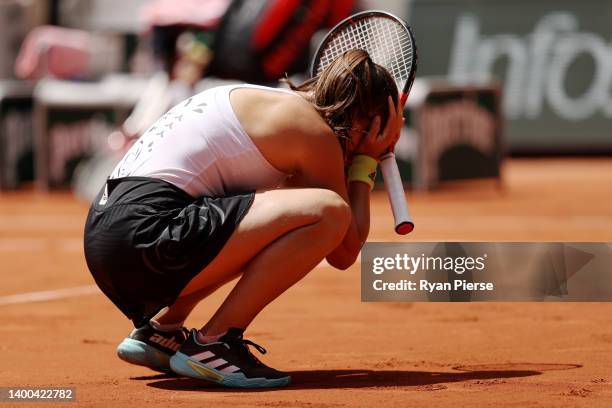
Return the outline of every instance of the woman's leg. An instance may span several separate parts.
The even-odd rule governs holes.
[[[245,328],[264,307],[308,273],[330,252],[341,242],[349,225],[351,215],[349,207],[340,196],[330,190],[318,189],[292,189],[288,190],[274,190],[258,193],[251,208],[217,257],[185,287],[177,301],[164,316],[157,319],[161,323],[171,323],[184,320],[196,304],[223,284],[242,273],[241,278],[212,318],[206,325],[205,334],[216,335],[232,327]]]
[[[239,275],[235,275],[210,287],[203,288],[187,295],[180,295],[174,303],[159,317],[154,318],[158,323],[170,325],[178,327],[182,326],[184,321],[199,302],[207,297],[226,283],[234,279]]]

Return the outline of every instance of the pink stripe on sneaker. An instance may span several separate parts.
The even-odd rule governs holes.
[[[221,358],[218,359],[207,363],[205,365],[211,368],[215,368],[227,363],[227,361]]]
[[[239,368],[233,365],[226,367],[220,370],[222,372],[226,372],[231,373],[239,370]]]
[[[208,358],[216,356],[215,355],[215,354],[209,351],[206,351],[190,356],[190,358],[199,361],[201,361]]]

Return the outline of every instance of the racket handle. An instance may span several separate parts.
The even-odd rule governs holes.
[[[383,156],[380,164],[386,188],[394,217],[396,234],[404,235],[410,233],[414,228],[414,224],[409,213],[402,182],[398,167],[396,162],[394,153],[390,152]]]

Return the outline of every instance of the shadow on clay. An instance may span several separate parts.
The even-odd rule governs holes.
[[[488,380],[514,378],[541,375],[546,371],[574,369],[582,366],[577,364],[505,363],[507,364],[487,364],[454,367],[455,372],[406,371],[396,370],[361,370],[357,369],[296,371],[290,373],[292,380],[291,384],[281,389],[333,389],[337,388],[352,389],[378,387],[421,386],[477,380]],[[217,392],[259,392],[272,391],[276,389],[229,389],[207,381],[180,377],[156,376],[132,378],[146,380],[156,380],[146,385],[160,389],[173,390]]]

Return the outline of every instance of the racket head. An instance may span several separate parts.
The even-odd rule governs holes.
[[[412,31],[406,22],[391,13],[377,10],[370,10],[355,14],[345,19],[332,28],[322,41],[315,54],[310,70],[311,78],[317,75],[323,70],[338,56],[351,49],[362,49],[368,52],[374,62],[386,68],[391,74],[395,80],[402,103],[404,103],[414,81],[417,67],[417,48]]]

